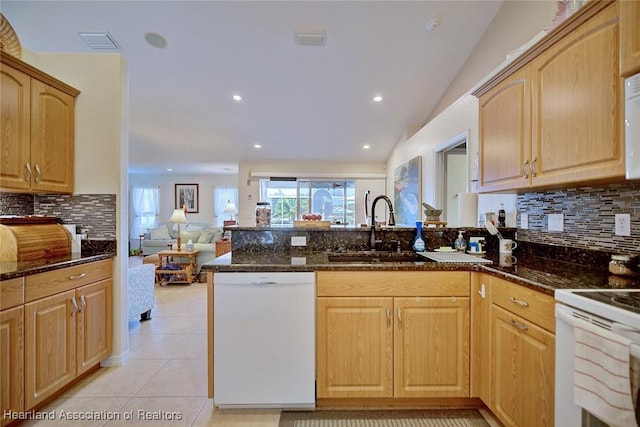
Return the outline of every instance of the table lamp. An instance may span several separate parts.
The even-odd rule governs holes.
[[[235,204],[228,201],[224,208],[223,213],[229,214],[229,220],[224,220],[224,225],[235,225],[236,221],[232,218],[238,212],[236,207]]]
[[[187,222],[186,216],[183,208],[179,209],[175,209],[172,215],[167,222],[177,224],[178,228],[177,245],[177,250],[180,251],[181,247],[180,224],[186,224]]]

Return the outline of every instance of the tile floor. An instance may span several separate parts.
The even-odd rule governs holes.
[[[206,283],[195,283],[190,286],[173,285],[160,287],[156,284],[156,301],[151,320],[142,323],[137,320],[129,321],[130,360],[121,367],[102,368],[69,390],[41,411],[55,413],[55,420],[31,421],[23,424],[29,426],[171,426],[278,427],[280,410],[235,410],[221,411],[214,408],[212,400],[207,398],[206,307]],[[99,420],[74,420],[70,418],[85,415],[103,419]],[[160,416],[165,419],[153,419]]]

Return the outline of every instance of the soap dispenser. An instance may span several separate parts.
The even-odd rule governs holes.
[[[425,250],[425,243],[423,239],[422,238],[422,222],[420,221],[416,221],[416,235],[413,242],[412,246],[415,252],[421,252]]]
[[[463,231],[459,231],[457,239],[454,242],[454,247],[456,250],[464,252],[467,248],[467,243],[463,236]]]

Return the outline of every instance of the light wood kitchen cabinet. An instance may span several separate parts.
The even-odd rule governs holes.
[[[358,398],[469,397],[469,272],[318,272],[317,325],[317,398]]]
[[[12,411],[17,413],[24,412],[24,308],[20,306],[0,311],[0,318],[0,410],[3,414],[7,411]],[[11,421],[11,418],[2,416],[0,425],[5,426]]]
[[[554,422],[555,337],[552,329],[554,301],[552,297],[494,277],[492,281],[491,337],[492,379],[492,397],[489,407],[505,426],[535,427],[553,426]]]
[[[2,89],[0,111],[3,127],[0,137],[3,153],[0,163],[0,188],[7,191],[19,191],[27,193],[72,193],[74,182],[74,104],[78,91],[25,63],[4,53],[0,53],[2,64],[0,72]]]
[[[640,72],[640,30],[638,26],[640,22],[640,2],[636,1],[618,1],[620,21],[620,30],[621,60],[620,69],[622,77],[627,77]]]
[[[88,370],[94,367],[111,352],[112,329],[112,260],[104,260],[32,275],[26,277],[25,336],[25,408],[31,408],[57,393],[64,386]]]
[[[471,276],[471,328],[470,332],[471,336],[471,378],[470,391],[471,397],[479,397],[489,408],[491,400],[491,284],[492,276],[485,273],[475,272]]]
[[[526,66],[520,70],[482,96],[479,103],[480,126],[479,124],[480,142],[479,160],[481,165],[480,185],[482,190],[496,190],[526,188],[530,186],[530,179],[526,169],[530,167],[531,157],[531,66]]]
[[[620,76],[620,57],[619,26],[617,3],[594,2],[583,7],[584,11],[577,12],[573,22],[560,26],[559,30],[543,40],[513,66],[475,92],[479,96],[480,134],[479,155],[481,171],[480,176],[481,192],[533,188],[550,188],[579,183],[613,182],[624,180],[624,157],[622,80]]]

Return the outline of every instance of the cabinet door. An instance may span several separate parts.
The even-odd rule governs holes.
[[[526,66],[492,89],[480,98],[479,115],[480,122],[479,129],[480,138],[479,157],[481,167],[480,186],[483,191],[523,188],[530,186],[528,170],[530,161],[531,145],[531,91],[530,66]]]
[[[0,312],[0,410],[3,414],[7,411],[21,412],[25,409],[24,406],[24,308],[20,306]],[[7,425],[11,419],[7,417],[1,417],[2,421],[1,426]]]
[[[640,71],[640,31],[638,27],[640,20],[640,2],[636,1],[618,1],[620,23],[621,63],[620,67],[622,76],[627,77]]]
[[[471,374],[470,397],[480,397],[485,404],[489,407],[491,406],[491,296],[492,276],[484,273],[472,273],[471,286],[471,317],[470,328],[472,356],[471,363]]]
[[[317,398],[352,397],[393,397],[393,320],[392,316],[393,298],[354,298],[342,297],[336,298],[322,297],[317,299]]]
[[[532,72],[533,84],[533,135],[532,186],[541,186],[561,183],[584,182],[615,178],[624,178],[624,141],[621,136],[623,121],[621,114],[623,107],[621,80],[619,70],[619,51],[618,22],[615,4],[612,4],[534,60]]]
[[[112,325],[112,280],[108,279],[76,289],[76,299],[79,305],[77,316],[77,342],[76,346],[77,376],[96,365],[111,353]]]
[[[395,298],[394,372],[394,397],[469,397],[469,297],[416,297],[414,298]]]
[[[554,426],[554,383],[555,361],[555,338],[553,334],[493,304],[492,311],[493,351],[492,355],[493,385],[493,404],[491,409],[506,426],[535,427]]]
[[[35,191],[41,191],[67,193],[73,193],[74,161],[74,97],[32,78],[31,94],[31,164],[33,171],[31,188]]]
[[[76,349],[76,320],[75,289],[25,304],[25,369],[26,381],[25,406],[29,408],[33,407],[44,400],[73,379],[76,371],[75,357]]]
[[[30,183],[27,171],[30,159],[30,77],[23,73],[3,64],[0,68],[0,121],[2,128],[0,132],[0,187],[10,189],[30,189]]]

